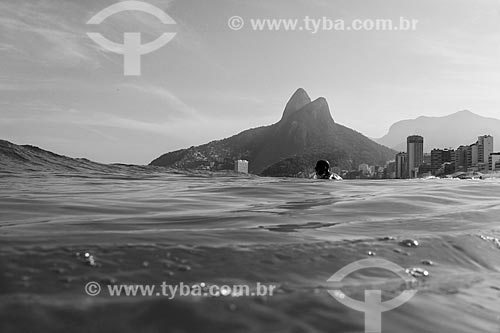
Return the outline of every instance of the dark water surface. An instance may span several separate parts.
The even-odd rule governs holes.
[[[383,314],[383,332],[500,332],[500,180],[345,181],[341,182],[249,177],[226,174],[175,172],[136,167],[116,167],[100,171],[67,170],[58,172],[20,171],[0,173],[0,332],[364,332],[364,314],[345,307],[327,293],[329,277],[345,265],[368,257],[370,251],[405,268],[422,267],[430,276],[418,278],[417,295],[401,307]],[[238,284],[272,283],[278,286],[273,297],[183,297],[170,300],[163,297],[113,297],[102,294],[93,298],[85,294],[84,286],[89,282],[135,284],[185,283]],[[355,283],[353,298],[361,299],[370,279],[383,277],[392,284],[384,297],[391,298],[405,288],[398,279],[381,270],[359,271],[349,279]],[[409,248],[399,244],[404,239],[416,239],[420,246]],[[95,256],[95,265],[89,265],[80,255],[87,252]],[[432,261],[434,265],[424,265],[422,261]]]

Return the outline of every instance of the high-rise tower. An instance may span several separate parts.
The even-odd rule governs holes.
[[[424,139],[422,136],[415,135],[407,137],[407,141],[408,167],[409,177],[412,178],[416,178],[418,175],[418,169],[420,165],[424,163],[424,158],[423,147]]]

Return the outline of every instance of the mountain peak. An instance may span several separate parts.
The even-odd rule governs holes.
[[[329,106],[327,101],[324,97],[320,97],[318,98],[312,102],[311,102],[316,108],[327,109],[329,112]]]
[[[311,103],[311,99],[307,93],[303,88],[298,88],[295,92],[290,99],[286,105],[285,109],[283,113],[282,120],[288,117],[308,104]]]
[[[315,120],[315,121],[319,121],[327,123],[331,122],[333,123],[334,121],[331,115],[328,103],[324,97],[320,97],[303,107],[300,113],[304,113],[304,116],[309,117]]]
[[[455,113],[448,115],[451,117],[461,116],[464,117],[469,117],[473,116],[475,117],[480,116],[468,110],[462,110]]]

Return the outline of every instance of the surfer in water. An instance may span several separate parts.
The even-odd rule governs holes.
[[[319,179],[338,180],[342,180],[342,178],[338,175],[334,173],[330,172],[330,165],[328,161],[324,160],[318,160],[316,164],[315,169],[315,173],[313,176],[314,179]]]

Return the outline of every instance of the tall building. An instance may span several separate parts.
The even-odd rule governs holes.
[[[479,157],[478,144],[477,142],[469,146],[470,148],[470,162],[468,163],[468,167],[478,166],[477,165],[479,161]]]
[[[235,163],[235,171],[238,172],[244,173],[248,173],[248,164],[249,164],[247,160],[236,160]]]
[[[481,163],[487,163],[490,155],[494,150],[494,142],[493,137],[489,135],[484,135],[486,136],[480,136],[477,143],[478,149],[478,164]]]
[[[468,146],[459,146],[455,152],[455,169],[457,172],[462,171],[462,172],[466,172],[468,167]]]
[[[408,167],[409,178],[416,178],[418,175],[418,169],[424,161],[424,157],[423,148],[424,139],[422,136],[415,135],[407,137],[407,141]]]
[[[441,167],[443,163],[442,160],[442,156],[443,150],[439,149],[433,149],[431,152],[431,171],[433,175],[436,175],[438,171]]]
[[[433,175],[436,175],[442,172],[444,172],[443,165],[444,164],[446,163],[455,164],[455,150],[451,149],[433,149],[431,152],[431,171]]]
[[[497,153],[491,153],[489,156],[489,170],[494,171],[500,171],[500,152],[495,152]]]
[[[473,163],[472,162],[472,149],[473,145],[469,145],[468,147],[467,145],[466,156],[466,164],[467,168],[469,168],[471,167]]]
[[[408,154],[404,152],[401,152],[396,155],[395,168],[396,169],[395,174],[396,179],[404,179],[408,178],[408,169],[407,171],[408,163]]]

